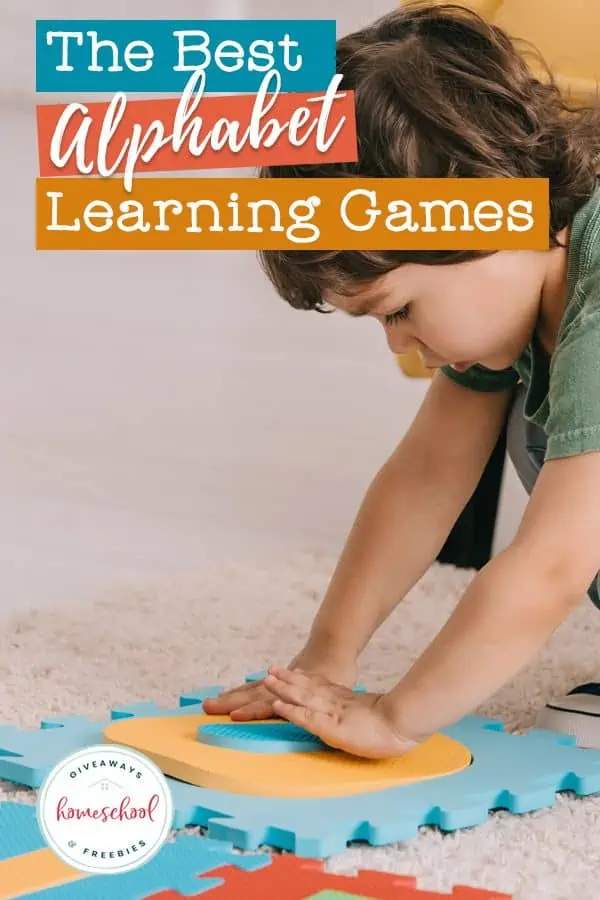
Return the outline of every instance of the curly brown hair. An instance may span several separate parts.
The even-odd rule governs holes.
[[[361,177],[397,178],[490,177],[548,178],[550,188],[550,247],[558,245],[557,235],[571,223],[575,214],[594,192],[600,155],[600,104],[572,107],[562,95],[551,71],[534,46],[513,38],[475,12],[455,4],[417,3],[403,6],[362,29],[340,39],[337,44],[337,72],[343,75],[341,89],[354,90],[358,141],[358,162],[315,165],[262,167],[260,178]],[[453,264],[490,253],[479,251],[357,251],[293,250],[259,252],[260,263],[279,294],[295,308],[324,310],[324,292],[351,295],[368,286],[380,276],[408,262],[435,265]],[[527,61],[528,54],[534,58],[544,80],[535,76]]]

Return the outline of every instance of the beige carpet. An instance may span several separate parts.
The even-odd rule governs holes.
[[[284,562],[241,563],[159,585],[122,590],[98,599],[92,607],[25,614],[0,631],[0,720],[32,727],[53,714],[85,713],[96,719],[104,716],[109,706],[146,699],[166,705],[175,703],[180,693],[208,684],[228,684],[275,661],[285,662],[299,648],[335,561],[308,555]],[[328,863],[331,870],[350,873],[356,868],[373,868],[418,876],[421,888],[449,891],[454,883],[512,892],[517,900],[598,900],[600,867],[600,799],[576,800],[562,797],[554,808],[520,818],[499,812],[478,828],[446,836],[426,829],[408,845],[374,849],[356,846]],[[538,660],[481,711],[504,719],[510,729],[528,728],[546,698],[597,676],[600,615],[587,601],[558,632]],[[423,648],[448,615],[472,575],[445,567],[434,567],[400,607],[364,655],[361,679],[370,687],[391,685]],[[33,794],[0,784],[1,795],[33,802]]]

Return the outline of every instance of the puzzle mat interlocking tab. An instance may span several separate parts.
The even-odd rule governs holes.
[[[222,878],[222,885],[211,891],[210,900],[363,900],[367,898],[371,900],[510,900],[509,895],[468,887],[455,887],[452,893],[441,893],[419,890],[416,879],[375,871],[362,871],[354,875],[346,876],[326,873],[321,862],[304,860],[294,856],[273,856],[271,865],[249,873],[227,866],[212,872],[212,876]],[[174,891],[167,891],[154,896],[150,900],[181,900],[181,896]]]
[[[190,825],[206,826],[209,838],[229,842],[240,849],[255,849],[264,844],[293,852],[302,857],[324,858],[344,850],[348,842],[359,840],[375,845],[384,845],[416,837],[420,826],[435,826],[446,832],[483,823],[492,809],[505,809],[518,815],[555,804],[557,792],[570,791],[580,796],[600,793],[600,752],[576,748],[574,738],[536,729],[521,737],[505,733],[503,723],[469,716],[443,732],[468,747],[473,757],[472,766],[447,777],[349,797],[315,798],[261,798],[206,789],[169,779],[175,810],[174,828]],[[110,722],[94,723],[80,716],[44,722],[39,730],[27,731],[9,726],[0,726],[0,778],[37,788],[54,765],[75,750],[101,742],[103,730]],[[111,720],[127,717],[181,716],[183,708],[193,714],[200,711],[203,698],[217,694],[221,688],[210,688],[180,697],[180,708],[165,711],[148,702],[113,710]]]
[[[191,834],[180,834],[142,867],[133,871],[116,875],[85,875],[65,866],[62,879],[54,879],[57,857],[46,847],[37,822],[35,806],[5,802],[0,805],[0,900],[13,900],[22,896],[30,900],[108,900],[141,900],[158,892],[174,891],[178,897],[198,896],[222,884],[222,876],[212,874],[214,870],[236,873],[239,867],[248,872],[270,865],[270,857],[266,854],[242,856],[233,852],[232,845]],[[212,878],[202,879],[203,874],[210,874]]]

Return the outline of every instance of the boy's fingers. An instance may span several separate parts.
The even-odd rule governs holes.
[[[263,699],[240,706],[230,713],[232,721],[248,721],[274,718],[273,701],[273,695],[271,694],[268,699]]]
[[[241,706],[246,704],[254,699],[258,699],[263,694],[268,697],[268,692],[262,683],[253,683],[226,692],[216,697],[208,698],[204,701],[203,708],[208,712],[228,714],[233,710]]]
[[[206,699],[203,704],[203,708],[208,712],[225,712],[236,706],[236,699],[233,695],[228,697],[215,697]]]
[[[273,703],[274,711],[283,718],[294,724],[305,727],[306,723],[306,709],[290,704],[277,698]]]
[[[204,700],[202,705],[205,712],[209,714],[218,714],[222,712],[226,709],[226,702],[218,698],[208,698]]]
[[[219,696],[219,698],[227,698],[233,696],[244,695],[259,688],[263,682],[249,682],[224,691]]]
[[[268,688],[267,680],[255,682],[249,682],[224,691],[216,697],[208,698],[203,702],[203,708],[208,714],[235,715],[238,721],[273,717],[272,703],[273,695]],[[298,669],[291,670],[277,667],[272,667],[269,671],[275,673],[277,679],[281,679],[289,684],[302,687],[308,696],[318,685],[329,685],[328,680],[320,676],[310,674]]]
[[[269,669],[269,674],[265,679],[265,684],[269,685],[269,677],[273,676],[278,679],[289,684],[306,686],[313,685],[321,685],[329,683],[326,679],[319,675],[307,673],[299,669],[288,669],[274,666]]]
[[[265,680],[266,685],[278,698],[286,703],[302,706],[315,711],[324,712],[330,712],[334,698],[327,689],[320,689],[309,681],[305,684],[292,684],[279,679],[273,675],[269,675]]]
[[[326,713],[314,711],[301,706],[297,706],[293,704],[289,704],[281,700],[275,700],[273,704],[276,713],[290,722],[309,731],[325,740],[327,735],[331,728],[332,720]]]
[[[271,667],[265,681],[270,690],[273,689],[269,681],[269,676],[274,676],[280,683],[284,683],[302,688],[311,694],[327,692],[328,696],[333,700],[334,698],[348,701],[356,696],[352,689],[334,682],[319,674],[309,673],[299,669],[290,670],[278,667]]]
[[[342,698],[346,698],[353,695],[352,690],[336,683],[319,674],[307,673],[296,669],[292,670],[276,667],[270,667],[269,674],[265,679],[265,683],[270,690],[273,688],[269,680],[272,676],[280,682],[301,688],[310,693],[326,691],[331,694]]]

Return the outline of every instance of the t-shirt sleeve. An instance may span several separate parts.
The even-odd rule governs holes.
[[[549,377],[548,416],[546,423],[547,443],[546,460],[560,458],[600,450],[600,276],[590,283],[581,287],[582,292],[589,291],[593,294],[586,297],[579,310],[560,339],[551,361]]]
[[[459,384],[477,391],[490,393],[502,391],[515,386],[520,379],[515,369],[511,367],[501,370],[490,370],[477,363],[464,372],[458,372],[450,366],[445,366],[440,369],[447,377]]]

